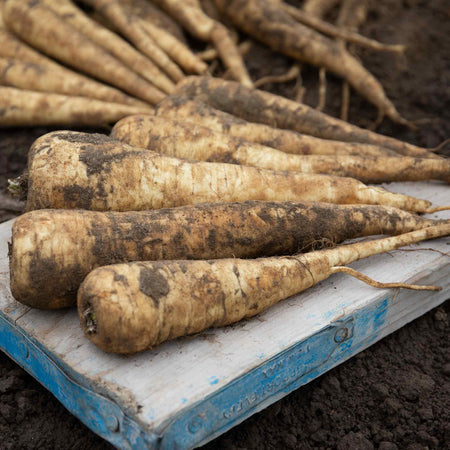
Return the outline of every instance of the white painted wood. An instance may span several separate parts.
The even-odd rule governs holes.
[[[74,375],[77,381],[113,398],[150,429],[158,429],[183,408],[187,408],[296,343],[307,338],[341,317],[367,308],[392,294],[392,290],[377,290],[343,274],[337,274],[302,294],[282,302],[254,318],[229,327],[207,331],[199,335],[166,343],[153,350],[129,357],[105,354],[88,341],[82,334],[75,309],[59,311],[46,311],[30,310],[14,301],[9,291],[6,241],[9,237],[11,222],[0,225],[0,310],[26,333],[35,338],[58,363],[67,365],[76,371]],[[442,284],[444,290],[437,293],[398,290],[389,305],[383,326],[374,339],[381,338],[450,297],[450,259],[436,252],[423,250],[415,252],[396,251],[357,262],[350,266],[380,281],[420,282],[424,279]],[[450,190],[442,183],[394,183],[384,186],[390,190],[429,199],[438,205],[450,204]],[[414,245],[415,249],[433,248],[442,252],[450,252],[449,239],[441,239]],[[439,212],[429,217],[450,219],[450,212]]]

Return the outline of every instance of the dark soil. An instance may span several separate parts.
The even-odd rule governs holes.
[[[389,450],[450,449],[450,301],[410,324],[352,359],[256,415],[206,446],[207,449],[281,449],[370,449]],[[446,0],[373,0],[367,22],[362,29],[362,33],[385,42],[408,44],[408,51],[404,57],[359,50],[357,54],[368,69],[378,77],[401,113],[411,120],[431,119],[414,132],[384,121],[377,131],[431,148],[450,136],[450,3]],[[0,352],[0,449],[107,449],[111,448],[66,411],[44,388],[6,356]],[[40,128],[27,130],[4,130],[0,132],[0,222],[18,214],[17,203],[4,208],[7,179],[19,175],[25,166],[28,148],[34,139],[49,130]],[[252,77],[256,79],[271,73],[283,73],[291,66],[291,61],[256,44],[250,52],[248,64]],[[352,92],[350,114],[350,121],[362,126],[370,126],[376,118],[376,110]],[[341,82],[328,74],[326,112],[339,116]],[[317,70],[303,65],[302,76],[306,88],[305,103],[315,106],[317,102]],[[280,85],[265,85],[265,89],[293,97],[297,89],[293,82]]]

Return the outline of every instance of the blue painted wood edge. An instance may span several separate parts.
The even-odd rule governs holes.
[[[380,332],[384,327],[389,301],[387,296],[369,307],[341,318],[305,340],[297,343],[261,365],[246,373],[187,411],[179,413],[164,429],[159,430],[162,439],[159,449],[188,449],[206,443],[261,410],[340,363],[344,361],[376,341]]]
[[[53,360],[33,338],[22,333],[14,323],[0,313],[0,345],[6,353],[51,391],[66,408],[96,433],[120,449],[189,449],[204,444],[303,385],[377,341],[387,326],[386,320],[391,296],[380,299],[369,307],[342,317],[303,341],[299,342],[231,382],[196,404],[185,409],[155,430],[150,430],[137,420],[126,415],[115,402],[83,386],[76,381],[76,371]]]
[[[0,312],[0,344],[3,350],[42,384],[73,414],[98,435],[119,448],[183,449],[192,448],[210,440],[302,385],[315,378],[339,362],[355,354],[359,347],[354,345],[355,329],[358,336],[374,341],[377,337],[376,331],[383,327],[388,302],[387,298],[354,316],[348,316],[331,324],[307,339],[296,344],[225,386],[193,407],[187,408],[156,432],[152,432],[125,414],[115,402],[81,385],[70,374],[73,370],[53,360],[31,336],[26,335],[7,317]]]
[[[79,384],[42,350],[39,344],[34,342],[32,338],[21,332],[19,328],[0,311],[0,348],[43,385],[74,415],[97,434],[118,448],[125,449],[139,448],[137,449],[155,448],[161,438],[151,433],[147,433],[133,420],[123,413],[119,406],[109,399]]]

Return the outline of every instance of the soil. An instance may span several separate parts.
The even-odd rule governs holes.
[[[420,318],[338,367],[269,407],[205,446],[205,449],[352,449],[407,450],[450,449],[450,301]],[[367,68],[378,77],[400,112],[410,120],[427,119],[414,131],[384,121],[377,131],[423,146],[434,147],[450,136],[450,34],[448,30],[450,7],[449,0],[372,0],[367,23],[360,29],[363,34],[390,43],[405,43],[409,48],[404,56],[358,50],[357,54]],[[62,407],[50,393],[0,351],[0,449],[108,449],[113,448],[95,435]],[[20,213],[20,205],[15,202],[6,206],[5,194],[7,179],[18,176],[25,166],[28,148],[35,138],[50,130],[40,128],[0,130],[0,222]],[[285,73],[293,62],[255,44],[248,55],[248,67],[254,80],[269,74]],[[372,126],[376,117],[376,110],[352,92],[349,120],[361,126]],[[304,101],[314,107],[317,103],[318,70],[303,65],[302,70],[303,83],[306,89]],[[338,117],[340,108],[341,82],[328,74],[326,112]],[[264,89],[291,97],[295,96],[298,86],[293,82],[281,85],[267,84]]]

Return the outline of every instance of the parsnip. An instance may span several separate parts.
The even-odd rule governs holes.
[[[139,18],[127,13],[126,11],[117,0],[83,0],[83,2],[95,8],[100,13],[106,17],[114,26],[144,54],[149,58],[175,81],[179,81],[183,79],[184,75],[180,68],[170,59],[166,52],[164,52],[154,39],[141,28]]]
[[[72,96],[33,91],[8,87],[0,87],[0,127],[21,126],[37,126],[42,125],[74,126],[81,125],[91,127],[108,125],[117,121],[125,116],[140,113],[151,113],[152,109],[148,107],[141,107],[103,101],[86,97]]]
[[[327,115],[308,106],[270,93],[259,90],[249,89],[237,83],[216,78],[198,77],[190,76],[177,85],[177,94],[189,97],[193,97],[215,108],[240,117],[251,122],[263,123],[277,128],[288,129],[325,139],[330,139],[349,142],[359,142],[387,147],[407,156],[412,156],[428,158],[439,158],[426,149],[386,136],[364,129]]]
[[[118,90],[77,73],[67,69],[57,64],[44,62],[44,64],[28,61],[24,61],[17,59],[0,57],[0,86],[8,86],[33,91],[47,92],[51,94],[61,94],[71,96],[85,97],[115,103],[120,103],[138,107],[142,110],[151,111],[150,105],[144,102],[126,95]]]
[[[35,141],[29,152],[27,210],[49,208],[107,210],[125,211],[152,209],[210,202],[212,203],[251,200],[282,201],[322,201],[341,204],[382,204],[416,212],[425,212],[430,208],[430,202],[401,194],[395,194],[378,187],[370,187],[354,179],[283,171],[274,171],[232,164],[200,162],[192,162],[162,155],[148,150],[130,146],[102,135],[61,131],[47,134]]]
[[[153,0],[156,4],[166,11],[195,37],[204,41],[212,43],[217,50],[225,66],[230,72],[231,76],[245,85],[251,87],[252,83],[244,62],[230,33],[226,27],[220,23],[209,17],[202,10],[199,0],[187,0],[180,2],[177,0]]]
[[[146,148],[170,156],[200,161],[229,163],[274,170],[284,170],[315,174],[321,173],[342,177],[350,177],[368,183],[379,183],[397,181],[441,180],[450,183],[450,160],[442,159],[416,158],[401,156],[381,156],[327,155],[293,155],[262,145],[250,142],[214,131],[206,127],[190,122],[181,122],[158,116],[145,115],[124,118],[125,126],[120,121],[113,129],[112,136],[132,146]]]
[[[166,93],[171,93],[174,89],[174,84],[161,69],[117,34],[108,29],[92,19],[73,4],[71,0],[43,0],[44,4],[60,17],[60,19],[71,25],[92,41],[104,49],[128,67],[162,91]]]
[[[195,99],[179,96],[168,96],[155,107],[155,115],[170,118],[176,120],[193,122],[218,132],[274,148],[290,154],[354,155],[365,156],[395,156],[400,154],[387,148],[375,145],[346,142],[318,138],[290,130],[281,129],[258,123],[252,123],[233,115],[211,107]],[[126,130],[129,124],[127,119],[123,119],[117,124],[115,130],[117,134],[122,125]]]
[[[398,234],[433,225],[437,222],[394,208],[377,206],[335,205],[319,203],[267,202],[250,201],[239,203],[204,204],[137,212],[97,212],[81,210],[42,210],[29,212],[17,218],[13,225],[10,258],[11,291],[16,300],[31,307],[50,309],[75,305],[76,291],[87,274],[96,267],[122,262],[181,259],[242,258],[288,254],[331,246],[346,239],[377,234]]]
[[[73,26],[64,21],[41,0],[35,0],[31,2],[25,2],[21,0],[7,0],[3,9],[5,25],[21,38],[32,46],[68,65],[123,90],[128,93],[149,103],[154,104],[161,100],[164,96],[162,92],[114,57],[107,51],[92,41]]]
[[[117,353],[133,353],[153,347],[167,340],[200,332],[211,327],[221,327],[258,314],[282,300],[299,293],[327,278],[334,273],[349,270],[345,265],[357,260],[424,240],[450,235],[450,224],[446,223],[398,236],[352,244],[295,256],[263,258],[254,260],[228,259],[201,261],[186,261],[138,262],[98,268],[87,276],[78,291],[78,309],[81,325],[86,336],[102,350]],[[380,287],[413,287],[400,283],[388,283]],[[414,286],[419,289],[440,290],[433,286]]]
[[[315,66],[322,67],[343,78],[363,97],[376,106],[378,110],[395,122],[408,125],[407,121],[399,114],[394,105],[388,98],[381,84],[360,62],[344,49],[339,46],[335,42],[312,29],[299,23],[280,7],[279,3],[268,0],[216,0],[222,13],[231,20],[233,24],[256,39],[263,42],[273,50]]]

